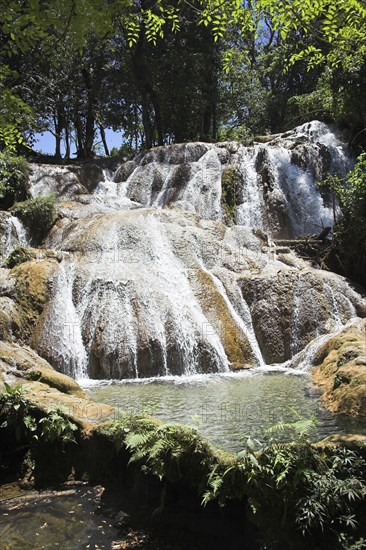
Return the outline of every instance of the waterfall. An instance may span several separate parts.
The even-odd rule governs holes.
[[[309,361],[315,344],[364,311],[364,299],[341,277],[316,269],[289,250],[276,253],[272,240],[319,233],[322,226],[332,226],[333,205],[330,197],[315,185],[330,171],[344,174],[351,165],[344,145],[327,125],[313,122],[249,147],[231,142],[212,144],[202,143],[180,144],[152,149],[121,165],[114,173],[97,167],[34,167],[30,180],[33,197],[57,192],[60,219],[43,246],[59,250],[63,258],[51,289],[51,297],[42,319],[42,327],[35,336],[37,350],[60,370],[76,377],[106,378],[115,379],[225,372],[232,370],[293,362]],[[221,187],[224,171],[232,175],[232,216],[229,220]]]
[[[0,261],[5,261],[8,256],[19,246],[28,246],[28,239],[25,227],[21,221],[16,217],[4,212],[5,213],[0,213]]]
[[[20,246],[28,246],[28,238],[26,230],[23,224],[17,217],[13,216],[9,217],[9,221],[15,229],[16,237]]]
[[[236,217],[236,221],[239,225],[243,225],[267,229],[264,219],[265,217],[265,206],[263,192],[259,180],[256,168],[257,150],[252,150],[241,146],[238,156],[238,169],[242,177],[243,181],[241,204],[237,206]]]
[[[43,355],[50,358],[57,369],[77,379],[84,378],[87,376],[87,365],[88,361],[82,337],[80,318],[73,299],[73,288],[76,270],[76,265],[71,261],[64,260],[60,265],[59,273],[54,284],[54,294],[48,306],[43,325],[43,330],[37,342],[37,350]]]

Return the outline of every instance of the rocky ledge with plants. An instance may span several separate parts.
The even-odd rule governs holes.
[[[352,450],[340,445],[311,443],[311,431],[316,428],[311,421],[300,420],[290,425],[281,424],[270,430],[262,442],[249,439],[241,453],[232,455],[216,449],[193,428],[175,424],[165,424],[149,416],[121,414],[109,406],[93,402],[74,380],[53,370],[49,364],[29,348],[10,343],[1,343],[0,358],[2,392],[0,396],[0,435],[2,443],[2,476],[18,475],[22,483],[40,488],[54,486],[67,480],[86,480],[118,492],[122,507],[155,521],[173,526],[187,521],[191,528],[208,518],[213,537],[224,525],[231,548],[279,548],[283,549],[322,548],[363,548],[365,543],[366,450],[362,441]],[[282,444],[278,435],[283,429],[291,432],[293,443]]]
[[[323,391],[323,402],[328,409],[335,413],[362,417],[366,417],[366,321],[362,319],[351,323],[319,348],[313,361],[314,367],[312,371],[313,380]]]

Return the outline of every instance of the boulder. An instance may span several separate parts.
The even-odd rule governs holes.
[[[313,361],[314,367],[312,374],[314,382],[319,385],[323,392],[322,398],[326,407],[334,413],[366,417],[366,320],[359,320],[350,324],[343,330],[319,348]]]

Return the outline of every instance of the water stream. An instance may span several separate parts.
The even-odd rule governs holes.
[[[312,384],[310,375],[289,369],[261,368],[239,374],[204,375],[189,377],[169,377],[136,381],[113,382],[109,381],[91,382],[84,382],[85,387],[96,401],[107,403],[116,407],[117,411],[152,415],[166,422],[181,423],[193,426],[219,448],[235,453],[244,448],[247,435],[262,440],[267,430],[281,422],[291,423],[299,419],[317,419],[317,431],[312,434],[315,439],[320,439],[330,434],[341,433],[347,430],[366,433],[366,428],[357,423],[347,422],[326,411],[321,404],[319,390]],[[287,431],[277,433],[278,440],[287,441],[293,437],[293,433]]]
[[[44,243],[63,258],[50,286],[52,295],[36,328],[33,345],[55,368],[78,379],[99,381],[93,396],[126,406],[145,403],[144,391],[158,408],[156,414],[167,419],[187,422],[206,405],[210,408],[230,407],[229,420],[221,424],[202,422],[201,430],[221,446],[235,450],[241,445],[245,434],[255,434],[277,421],[282,413],[287,420],[293,405],[301,416],[310,411],[319,411],[306,375],[258,374],[273,364],[305,370],[320,344],[364,311],[364,298],[343,278],[317,268],[316,262],[306,262],[285,246],[275,247],[276,240],[314,235],[333,223],[333,200],[315,184],[330,171],[343,175],[352,165],[344,144],[328,125],[315,121],[274,137],[270,142],[249,147],[236,143],[193,143],[154,148],[121,165],[114,173],[95,166],[95,181],[81,179],[83,167],[34,167],[30,185],[34,197],[56,192],[60,219]],[[225,173],[235,177],[235,212],[230,220],[222,187]],[[232,409],[246,407],[243,417],[234,423]],[[121,381],[107,386],[103,380]]]

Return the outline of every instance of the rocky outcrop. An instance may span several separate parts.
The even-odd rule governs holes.
[[[95,378],[119,378],[227,370],[231,362],[237,368],[257,364],[238,314],[232,306],[222,282],[209,273],[216,267],[221,270],[225,261],[230,268],[225,268],[221,275],[234,283],[239,265],[247,265],[226,242],[228,258],[216,256],[216,251],[224,248],[221,239],[225,239],[226,227],[213,222],[201,222],[197,216],[180,211],[143,210],[121,211],[94,217],[72,223],[61,239],[57,232],[51,235],[48,244],[60,247],[74,259],[62,267],[55,285],[55,292],[46,312],[45,330],[36,343],[37,351],[61,370],[69,371],[68,358],[75,360],[75,368],[83,369],[84,361],[88,361],[88,373]],[[54,335],[59,333],[67,322],[75,324],[74,342],[55,341]],[[259,249],[260,241],[251,231],[236,229],[243,242],[246,234]],[[61,307],[68,312],[68,318],[60,312]],[[58,357],[63,358],[63,363],[57,364]],[[237,335],[232,331],[235,326]]]
[[[119,166],[115,173],[98,161],[77,166],[34,165],[30,181],[31,194],[37,197],[56,192],[58,219],[39,250],[24,246],[14,249],[16,242],[7,247],[3,284],[0,276],[0,336],[9,343],[22,339],[59,371],[76,377],[123,378],[222,372],[284,362],[291,359],[316,337],[330,333],[353,317],[366,315],[364,299],[342,278],[314,269],[289,250],[285,242],[276,247],[266,232],[283,236],[308,231],[333,216],[326,199],[313,184],[327,170],[345,170],[347,160],[342,145],[326,125],[314,122],[248,147],[232,142],[215,144],[201,143],[178,144],[145,151]],[[17,222],[5,216],[8,226]]]
[[[103,209],[118,210],[129,204],[147,208],[177,208],[196,213],[202,218],[246,225],[264,230],[279,238],[286,238],[318,232],[319,226],[333,226],[332,200],[315,186],[315,182],[322,178],[328,170],[344,173],[348,165],[343,145],[326,125],[316,121],[299,127],[292,131],[270,137],[267,143],[256,143],[249,147],[233,142],[213,144],[203,143],[178,144],[156,148],[141,153],[131,160],[121,164],[114,174],[96,164],[64,166],[33,165],[31,180],[32,196],[38,196],[55,192],[58,198],[82,200],[77,197],[89,193],[108,203]],[[227,201],[222,200],[227,172],[234,169],[237,175],[234,204],[230,207],[230,216],[227,211]],[[93,203],[95,208],[102,208],[95,199]]]
[[[7,341],[15,341],[20,340],[30,344],[36,336],[37,331],[42,325],[42,315],[44,308],[47,303],[52,291],[53,276],[57,271],[61,255],[53,251],[40,250],[29,248],[19,248],[10,256],[11,264],[15,266],[11,269],[0,269],[0,303],[2,307],[0,314],[0,339]]]
[[[318,336],[334,330],[337,325],[343,325],[351,316],[365,316],[365,303],[344,280],[337,276],[323,271],[306,269],[281,269],[275,273],[245,276],[240,279],[240,284],[243,295],[250,308],[254,329],[264,358],[267,363],[282,363],[301,351],[309,342]]]
[[[89,425],[97,425],[111,418],[114,413],[114,409],[107,405],[93,402],[90,398],[73,379],[61,373],[55,371],[48,362],[43,359],[33,350],[27,346],[21,346],[17,344],[0,341],[0,372],[3,380],[7,381],[11,385],[21,386],[24,398],[33,406],[44,413],[54,410],[63,410],[66,415],[75,421],[84,429],[89,429]],[[5,389],[0,381],[0,390]]]
[[[366,320],[361,320],[352,323],[322,346],[318,350],[313,362],[315,367],[312,371],[313,380],[318,384],[323,391],[323,401],[327,408],[336,413],[349,415],[366,417]]]

